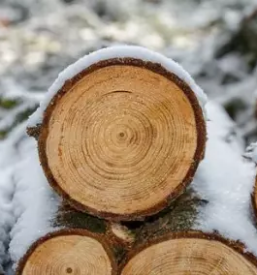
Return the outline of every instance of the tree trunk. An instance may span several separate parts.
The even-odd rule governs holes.
[[[205,125],[202,110],[194,93],[184,81],[158,64],[131,58],[119,58],[102,61],[93,65],[66,82],[54,97],[45,111],[42,124],[27,131],[38,138],[39,153],[42,166],[50,184],[67,201],[78,210],[103,218],[115,221],[142,220],[146,217],[153,215],[164,209],[185,190],[191,181],[199,163],[204,154],[206,135]]]

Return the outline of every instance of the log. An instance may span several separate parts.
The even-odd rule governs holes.
[[[16,274],[19,275],[35,275],[68,274],[81,274],[104,275],[113,275],[117,274],[117,268],[114,257],[107,243],[100,236],[81,229],[74,229],[72,230],[62,230],[47,235],[34,243],[23,258],[19,263]]]
[[[96,63],[66,82],[53,98],[45,111],[42,123],[35,128],[27,129],[29,133],[37,137],[40,159],[43,168],[48,181],[57,192],[76,209],[103,218],[115,221],[141,220],[161,211],[180,195],[191,182],[200,161],[204,155],[206,132],[202,110],[194,93],[185,82],[159,64],[144,61],[132,58],[115,58]]]
[[[251,254],[245,252],[245,248],[241,243],[229,241],[215,234],[210,234],[194,231],[171,233],[147,242],[140,246],[133,249],[128,257],[120,267],[120,275],[137,275],[146,274],[150,275],[187,274],[230,274],[239,275],[243,274],[250,275],[257,275],[257,259]]]

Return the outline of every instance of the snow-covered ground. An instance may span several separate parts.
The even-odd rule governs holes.
[[[58,200],[47,184],[38,161],[35,140],[26,136],[25,131],[27,118],[45,96],[45,93],[63,69],[89,52],[108,46],[122,43],[139,45],[162,53],[180,63],[188,71],[212,101],[207,104],[208,143],[205,159],[200,166],[194,181],[193,186],[200,195],[210,203],[200,211],[196,227],[209,231],[218,230],[227,237],[240,240],[246,244],[248,249],[257,255],[257,233],[251,218],[250,196],[254,182],[255,169],[254,164],[242,157],[247,146],[252,141],[257,141],[257,125],[254,112],[256,104],[257,82],[257,16],[253,14],[257,7],[257,0],[128,0],[124,1],[106,0],[46,0],[42,1],[26,0],[0,0],[0,140],[0,192],[0,275],[2,266],[12,275],[12,262],[17,262],[32,241],[51,230],[50,221],[58,205]],[[246,155],[257,159],[257,149],[254,145]]]

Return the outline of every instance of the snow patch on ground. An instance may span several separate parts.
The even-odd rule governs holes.
[[[54,230],[51,223],[59,205],[59,201],[48,184],[39,162],[37,149],[34,143],[33,143],[27,155],[16,168],[15,177],[16,188],[13,200],[13,215],[17,220],[11,232],[10,253],[13,262],[16,263],[25,253],[31,244],[39,238]]]
[[[28,127],[34,127],[42,122],[44,112],[54,96],[63,85],[64,85],[65,81],[70,79],[79,73],[83,70],[96,63],[100,61],[115,58],[121,58],[130,57],[137,58],[143,60],[161,64],[164,68],[173,73],[186,82],[191,88],[194,92],[197,97],[200,104],[204,113],[204,107],[207,100],[207,97],[200,87],[199,87],[187,72],[177,63],[171,59],[166,57],[163,55],[145,48],[137,46],[132,46],[124,45],[122,46],[114,46],[99,50],[91,53],[83,57],[60,73],[58,77],[48,91],[45,98],[44,98],[39,107],[29,119],[28,123]]]
[[[13,185],[11,179],[12,170],[8,169],[4,170],[6,171],[1,171],[0,176],[1,174],[0,181],[0,274],[3,273],[3,268],[2,270],[3,265],[7,263],[9,259],[7,251],[9,239],[9,232],[14,223],[14,219],[12,215],[12,206],[11,202],[13,190]]]
[[[11,261],[16,264],[18,260],[22,257],[31,244],[40,237],[51,231],[51,219],[56,212],[59,201],[56,196],[52,191],[46,180],[39,162],[37,150],[37,145],[35,140],[26,136],[26,122],[18,126],[9,134],[8,138],[0,143],[0,236],[0,271],[3,264],[9,266]]]
[[[212,232],[216,230],[222,235],[233,240],[238,240],[242,242],[247,246],[247,250],[253,253],[257,256],[257,232],[252,220],[251,211],[251,195],[253,188],[256,173],[255,168],[255,164],[244,159],[240,151],[235,148],[234,143],[236,136],[233,141],[225,139],[229,130],[223,120],[217,119],[217,107],[211,104],[207,104],[207,114],[210,119],[207,123],[208,139],[205,158],[201,163],[194,179],[193,186],[202,199],[207,200],[208,204],[200,209],[200,214],[197,222],[196,229],[200,229],[206,232]],[[229,122],[229,117],[225,120]]]

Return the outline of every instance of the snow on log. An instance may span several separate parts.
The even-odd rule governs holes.
[[[151,241],[134,249],[130,254],[128,258],[121,267],[121,275],[134,275],[147,274],[151,275],[177,274],[214,274],[257,275],[257,259],[251,254],[245,253],[244,246],[239,243],[228,241],[214,234],[205,234],[201,232],[183,232],[168,234],[157,239]]]
[[[170,202],[180,195],[192,180],[199,163],[204,155],[206,135],[205,122],[198,89],[189,81],[187,73],[181,74],[182,69],[178,65],[162,56],[137,47],[114,48],[94,53],[96,57],[104,52],[114,57],[92,63],[92,55],[85,58],[84,63],[91,63],[84,70],[80,70],[57,90],[46,107],[41,125],[27,130],[34,136],[37,132],[40,160],[48,181],[57,192],[76,209],[104,218],[112,220],[129,220],[142,219],[147,216],[153,215],[168,206]],[[121,48],[125,54],[128,48],[128,56],[120,56]]]
[[[24,257],[20,262],[17,271],[16,275],[37,275],[42,274],[46,275],[57,274],[76,274],[109,275],[113,275],[117,274],[117,269],[114,257],[108,246],[103,239],[100,238],[99,235],[95,235],[85,230],[73,229],[75,230],[64,230],[55,232],[40,239],[30,248]]]
[[[234,240],[238,240],[246,245],[247,250],[257,255],[257,232],[250,213],[251,197],[253,189],[256,170],[254,163],[247,160],[243,157],[244,149],[244,145],[240,141],[240,137],[238,137],[233,125],[227,115],[225,115],[224,110],[218,105],[210,102],[206,107],[209,120],[207,124],[208,134],[208,141],[206,145],[206,151],[205,158],[201,163],[194,178],[192,186],[202,200],[209,202],[198,209],[199,213],[194,228],[206,232],[218,232],[225,238]]]

